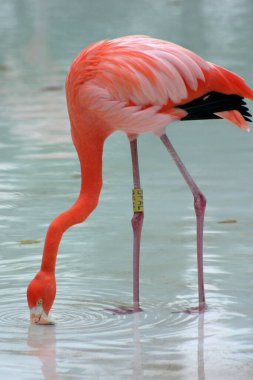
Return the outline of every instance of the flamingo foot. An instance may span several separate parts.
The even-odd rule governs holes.
[[[108,311],[112,312],[113,315],[126,315],[135,313],[144,311],[141,309],[139,305],[137,306],[120,306],[116,308],[112,309],[105,309]]]
[[[208,307],[206,303],[203,303],[198,306],[189,308],[188,308],[184,310],[180,311],[174,311],[171,313],[178,313],[195,314],[201,314],[207,311],[208,309]]]
[[[191,314],[201,314],[207,311],[208,309],[208,307],[206,303],[201,303],[203,304],[198,305],[200,306],[189,308],[183,311],[184,313]]]

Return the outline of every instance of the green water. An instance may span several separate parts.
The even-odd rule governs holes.
[[[44,238],[48,224],[55,216],[74,202],[79,191],[79,165],[71,140],[64,91],[65,76],[72,59],[91,41],[131,34],[145,34],[179,43],[195,51],[206,59],[225,66],[243,76],[253,87],[253,62],[252,35],[253,4],[251,0],[203,1],[191,0],[127,1],[59,1],[0,0],[0,7],[0,212],[0,379],[107,379],[187,379],[247,380],[252,377],[253,365],[253,233],[253,133],[247,134],[225,121],[187,122],[170,126],[167,132],[190,172],[207,198],[205,233],[205,278],[209,311],[201,317],[174,312],[197,304],[197,293],[195,242],[195,222],[192,197],[172,161],[158,139],[150,135],[141,136],[139,140],[140,169],[145,198],[145,216],[142,245],[141,272],[141,305],[144,311],[137,315],[114,316],[105,309],[131,303],[132,260],[131,201],[132,178],[129,145],[124,134],[116,133],[106,142],[104,160],[104,183],[99,206],[85,223],[74,227],[65,234],[60,247],[57,264],[57,296],[52,311],[56,324],[50,327],[30,326],[26,297],[27,284],[39,269]],[[40,241],[30,245],[19,242],[30,239]],[[218,223],[231,218],[236,223]]]

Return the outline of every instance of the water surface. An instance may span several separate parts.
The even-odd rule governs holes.
[[[80,178],[78,161],[71,140],[64,93],[65,74],[74,56],[91,41],[129,34],[146,34],[180,43],[203,56],[239,73],[253,86],[252,61],[253,5],[251,0],[233,1],[187,1],[173,0],[116,2],[112,1],[29,1],[1,0],[0,16],[1,49],[0,54],[0,210],[0,354],[0,377],[4,379],[188,379],[229,379],[244,380],[252,378],[253,364],[253,300],[252,296],[253,278],[253,172],[252,133],[248,134],[224,121],[192,122],[179,123],[168,128],[168,135],[208,200],[205,227],[205,278],[209,311],[202,316],[173,313],[197,304],[195,238],[195,222],[192,197],[176,168],[159,140],[149,134],[139,138],[141,176],[145,197],[145,217],[142,245],[141,274],[141,305],[144,311],[140,314],[123,316],[113,315],[106,309],[131,303],[132,256],[131,205],[132,179],[128,141],[122,133],[116,133],[106,142],[104,158],[104,184],[99,206],[85,223],[74,227],[65,234],[60,247],[57,264],[57,297],[52,311],[56,324],[48,327],[30,325],[26,299],[26,287],[39,268],[44,238],[48,224],[55,216],[74,202],[79,191]],[[22,240],[34,240],[34,244],[21,244]]]

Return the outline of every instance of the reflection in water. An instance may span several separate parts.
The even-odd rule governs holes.
[[[140,315],[138,312],[137,314],[133,315],[133,341],[134,345],[133,360],[134,365],[133,368],[133,375],[132,379],[136,379],[140,380],[144,379],[144,371],[142,359],[142,347],[140,331],[141,326]],[[198,345],[196,350],[197,364],[197,380],[205,380],[205,373],[204,350],[204,340],[205,338],[204,333],[205,313],[198,315],[198,324],[196,325],[197,331],[197,337]],[[167,370],[166,377],[168,379],[173,372]],[[168,367],[173,369],[173,365],[170,366],[170,363],[168,363]]]
[[[34,15],[35,13],[33,28],[33,32],[31,36],[31,40],[28,41],[28,45],[26,49],[27,61],[28,63],[41,68],[47,68],[49,65],[48,49],[47,36],[48,32],[47,21],[48,23],[47,14],[47,0],[39,0],[34,3]]]
[[[199,315],[198,324],[198,347],[197,351],[198,359],[198,380],[205,380],[205,371],[204,352],[204,313]]]
[[[141,380],[145,377],[144,376],[143,366],[142,359],[141,343],[140,330],[140,315],[141,314],[137,313],[133,315],[133,342],[134,346],[133,357],[133,377],[131,378]]]
[[[57,347],[56,341],[59,336],[57,333],[56,326],[44,326],[30,325],[28,330],[27,343],[30,348],[29,355],[38,358],[41,363],[41,371],[44,380],[57,380],[60,378],[57,372],[57,364],[56,360],[57,356],[56,345]],[[141,380],[145,378],[144,371],[144,364],[142,360],[142,343],[140,330],[142,326],[141,315],[139,312],[127,318],[132,318],[132,338],[133,344],[132,359],[128,359],[129,364],[132,368],[132,372],[131,379],[136,380]],[[196,355],[193,351],[193,357],[197,357],[198,366],[196,375],[198,380],[205,380],[204,346],[204,314],[198,315],[198,323],[196,326],[197,330],[198,344],[196,351]],[[172,375],[177,367],[173,362],[167,364],[168,370],[163,372],[163,376],[168,376]],[[89,357],[88,348],[84,348],[87,343],[83,342],[83,347],[82,354],[84,358]],[[97,355],[100,356],[99,352],[102,351],[102,347],[97,349]],[[112,348],[116,342],[111,341]],[[85,362],[88,369],[89,367],[89,362]],[[84,364],[83,373],[86,373]],[[66,329],[66,333],[68,336],[68,332]],[[152,369],[150,373],[154,373]]]
[[[32,349],[29,353],[30,356],[37,357],[41,362],[41,373],[43,374],[44,380],[55,380],[59,379],[56,369],[56,339],[55,326],[39,326],[31,324],[30,325],[28,330],[27,341],[28,346]]]

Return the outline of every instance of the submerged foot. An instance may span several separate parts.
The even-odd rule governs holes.
[[[124,315],[131,314],[144,311],[139,307],[141,306],[121,306],[111,309],[105,309],[111,312],[115,315]]]
[[[201,314],[205,312],[206,310],[207,312],[208,307],[206,303],[203,303],[199,304],[199,306],[190,308],[189,308],[183,311],[184,313],[191,314]]]
[[[195,314],[201,314],[207,311],[208,309],[208,307],[206,303],[201,303],[203,304],[199,304],[199,306],[188,308],[184,310],[180,311],[175,311],[172,313],[178,313]]]

